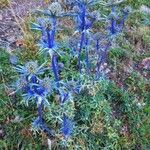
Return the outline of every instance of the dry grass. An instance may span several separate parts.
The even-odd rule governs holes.
[[[0,9],[5,8],[7,5],[8,7],[9,2],[8,4],[8,0],[0,0]]]

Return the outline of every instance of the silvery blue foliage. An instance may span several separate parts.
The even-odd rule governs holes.
[[[60,81],[60,87],[58,89],[59,92],[61,97],[60,102],[62,105],[65,101],[69,100],[73,100],[73,95],[75,94],[79,94],[81,90],[82,87],[81,86],[79,81],[76,81],[72,79],[73,80],[67,81]]]
[[[17,90],[20,90],[22,94],[24,100],[27,106],[30,100],[34,100],[37,105],[38,111],[38,116],[33,123],[33,127],[36,129],[41,129],[46,132],[46,133],[51,134],[51,130],[47,127],[44,121],[42,112],[43,106],[46,107],[50,104],[49,103],[47,99],[47,96],[51,95],[52,92],[55,86],[53,82],[49,77],[45,77],[45,78],[41,80],[40,77],[40,75],[44,74],[45,70],[47,70],[48,69],[44,67],[44,64],[40,66],[39,67],[37,62],[30,61],[25,64],[25,66],[18,65],[17,67],[14,67],[16,70],[20,75],[20,76],[16,83]]]
[[[45,132],[50,136],[54,136],[54,131],[49,128],[45,123],[43,117],[42,110],[42,106],[43,105],[39,104],[38,109],[38,117],[33,121],[32,126],[35,131],[37,131],[41,130]]]
[[[59,2],[54,2],[50,4],[47,10],[37,10],[37,13],[46,15],[49,18],[48,21],[43,19],[44,20],[40,19],[38,22],[40,23],[36,24],[35,23],[32,25],[32,29],[40,30],[41,32],[41,39],[39,43],[40,48],[42,53],[45,52],[49,54],[51,58],[52,70],[54,75],[55,81],[56,83],[57,81],[57,85],[59,88],[59,68],[58,64],[57,55],[60,54],[59,51],[60,48],[58,43],[55,41],[55,37],[57,29],[57,25],[58,19],[59,18],[66,16],[66,14],[64,13],[62,8]]]
[[[78,81],[74,81],[73,79],[69,81],[64,81],[66,82],[62,81],[60,82],[60,86],[58,90],[59,90],[60,98],[60,103],[61,107],[64,107],[64,104],[68,101],[73,101],[74,95],[75,94],[79,94],[81,90],[81,86],[79,82]],[[70,117],[69,119],[69,116],[66,115],[65,112],[64,112],[61,125],[61,131],[63,135],[66,140],[70,137],[73,131],[73,125],[74,127],[73,121]]]
[[[70,53],[72,56],[77,57],[78,55],[79,44],[80,38],[77,34],[77,36],[73,36],[69,38],[68,43],[68,48],[70,49]]]
[[[81,53],[83,48],[85,47],[86,51],[86,57],[85,61],[87,70],[88,73],[90,69],[88,50],[89,42],[90,35],[89,37],[90,32],[89,31],[92,27],[94,22],[96,21],[98,12],[93,12],[91,13],[88,9],[99,1],[93,0],[75,0],[74,3],[75,7],[74,5],[73,11],[75,14],[74,18],[76,25],[76,29],[75,34],[78,33],[80,34],[80,39],[76,46],[78,54],[78,66],[81,73],[82,66],[81,63]]]
[[[37,63],[31,62],[33,63],[29,62],[24,66],[19,66],[19,68],[24,69],[26,70],[18,70],[17,66],[16,69],[20,74],[20,77],[17,82],[16,85],[18,89],[22,91],[23,97],[26,103],[28,104],[28,101],[33,99],[37,100],[37,98],[42,97],[42,98],[44,102],[45,106],[49,104],[48,103],[47,98],[46,98],[48,94],[51,94],[54,87],[54,85],[50,78],[46,77],[42,80],[39,79],[38,75],[40,75],[44,73],[43,71],[47,69],[43,68],[41,68],[37,71],[37,70],[35,71],[34,69],[38,69],[38,68]],[[33,66],[35,67],[36,66],[37,68],[33,68]],[[31,64],[35,64],[32,66]],[[40,72],[37,72],[39,71],[40,69]]]
[[[40,54],[44,53],[49,54],[51,61],[51,69],[55,78],[52,81],[49,77],[41,78],[41,77],[45,72],[48,68],[44,67],[45,63],[38,67],[38,63],[33,61],[27,62],[24,66],[20,65],[14,67],[20,75],[16,85],[21,92],[26,104],[28,104],[30,100],[34,100],[37,106],[38,115],[32,124],[35,129],[44,131],[50,135],[54,135],[53,131],[48,128],[43,118],[43,107],[50,105],[47,98],[53,93],[57,93],[59,96],[59,103],[62,109],[67,101],[73,101],[74,95],[80,93],[84,85],[83,81],[86,80],[84,74],[83,70],[85,70],[87,76],[91,79],[91,74],[96,76],[98,80],[102,73],[101,66],[106,63],[108,51],[112,45],[112,43],[116,37],[122,30],[125,20],[130,12],[129,9],[122,9],[122,15],[118,14],[117,10],[117,6],[121,1],[114,3],[114,1],[104,4],[112,9],[107,19],[106,20],[109,25],[108,30],[108,34],[98,32],[93,34],[91,28],[92,30],[93,25],[100,17],[99,13],[95,11],[90,11],[92,7],[97,3],[102,1],[96,0],[68,0],[64,2],[74,6],[72,11],[69,13],[64,13],[61,6],[59,2],[54,2],[49,6],[47,10],[37,10],[36,13],[47,16],[44,18],[38,18],[37,23],[33,23],[31,28],[41,33],[41,37],[38,44],[40,48]],[[69,16],[73,17],[75,24],[75,32],[68,40],[67,46],[70,50],[70,57],[76,57],[78,60],[78,67],[80,75],[79,79],[73,79],[69,80],[61,79],[59,73],[64,69],[64,64],[58,61],[58,57],[62,55],[61,49],[61,45],[56,39],[56,33],[58,30],[58,22],[61,17],[65,17]],[[73,130],[73,121],[70,116],[63,112],[61,118],[61,132],[66,140],[71,136]],[[81,56],[83,57],[81,60]],[[92,66],[94,63],[94,67]]]
[[[114,5],[111,9],[111,12],[108,18],[109,22],[109,37],[111,38],[115,38],[121,31],[122,33],[124,23],[129,14],[131,10],[130,11],[130,7],[126,7],[126,8],[122,10],[122,16],[120,17],[118,12],[117,11],[116,5],[115,7]]]
[[[18,66],[13,68],[17,70],[16,71],[22,75],[23,76],[30,76],[43,74],[44,72],[47,68],[44,68],[45,63],[40,66],[39,67],[37,61],[33,62],[35,61],[30,61],[26,63],[25,64],[24,66],[18,65],[16,65]]]
[[[36,10],[36,13],[42,14],[48,16],[52,18],[57,18],[61,17],[65,15],[62,8],[60,3],[58,2],[54,2],[50,4],[47,10]]]

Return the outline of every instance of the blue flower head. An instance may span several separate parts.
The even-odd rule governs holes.
[[[58,18],[66,16],[65,15],[65,14],[60,3],[58,2],[54,2],[50,4],[47,10],[37,10],[36,12],[50,17],[51,18]]]
[[[83,31],[91,28],[94,22],[98,17],[99,19],[98,15],[99,14],[95,11],[91,13],[90,11],[89,13],[89,8],[94,4],[98,2],[97,0],[75,0],[74,4],[76,5],[73,8],[73,10],[76,15],[75,14],[76,27],[78,31]]]
[[[54,133],[45,123],[43,119],[42,119],[38,116],[32,123],[32,128],[36,131],[42,130],[42,131],[46,132],[49,136],[53,136],[54,134]]]
[[[23,98],[27,105],[28,105],[29,100],[36,99],[39,97],[42,97],[43,100],[46,105],[48,104],[48,100],[46,98],[48,94],[51,94],[53,87],[52,81],[47,77],[42,80],[39,79],[38,75],[40,75],[44,73],[46,69],[45,67],[44,69],[44,64],[43,64],[40,66],[38,66],[37,62],[30,61],[25,64],[25,66],[18,65],[15,69],[20,73],[20,77],[16,84],[16,88],[17,86],[18,90],[21,90]]]
[[[54,87],[54,82],[53,84],[52,79],[51,81],[49,77],[45,77],[44,79],[40,81],[40,86],[43,87],[45,95],[52,92],[52,91]]]
[[[34,85],[30,84],[32,85],[32,89],[33,89],[35,96],[34,94],[34,98],[36,98],[37,102],[41,101],[42,100],[44,104],[44,106],[50,105],[49,104],[49,103],[47,99],[47,96],[51,94],[54,88],[54,82],[52,80],[51,81],[49,77],[45,77],[43,80],[39,80],[37,84],[32,84]]]
[[[49,5],[48,9],[50,12],[52,16],[60,16],[62,14],[63,10],[60,3],[58,2],[54,2],[50,5]]]
[[[35,61],[30,61],[28,62],[23,66],[19,65],[16,67],[14,67],[18,73],[22,74],[23,76],[34,75],[38,75],[43,74],[46,69],[45,67],[44,69],[44,64],[43,64],[40,66],[39,67],[37,61],[33,62]]]
[[[28,84],[27,79],[26,81],[26,77],[22,76],[17,80],[16,85],[17,89],[19,90],[23,90],[27,88]]]
[[[114,5],[110,6],[112,7],[111,10],[112,8],[110,15],[108,16],[109,24],[110,24],[109,27],[109,34],[110,38],[114,38],[115,37],[122,31],[124,23],[126,19],[131,11],[131,8],[130,7],[126,7],[126,8],[122,10],[122,16],[120,16],[116,9],[116,6]]]

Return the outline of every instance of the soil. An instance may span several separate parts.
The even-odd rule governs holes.
[[[16,41],[16,40],[21,38],[22,37],[22,33],[20,28],[18,24],[18,23],[21,24],[24,20],[29,14],[30,13],[34,10],[38,8],[41,8],[46,7],[46,2],[45,2],[42,0],[11,0],[11,3],[7,6],[6,7],[1,9],[0,12],[0,47],[7,47],[9,46]],[[17,18],[18,22],[16,20]]]

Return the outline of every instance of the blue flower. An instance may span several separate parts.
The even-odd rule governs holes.
[[[99,1],[95,0],[75,0],[74,2],[75,6],[73,10],[76,15],[74,17],[76,24],[76,32],[74,33],[81,33],[81,36],[79,41],[78,56],[78,65],[80,73],[81,73],[82,68],[81,63],[81,54],[82,50],[84,47],[85,45],[86,51],[86,56],[85,60],[87,68],[87,72],[89,72],[90,68],[89,58],[88,51],[89,39],[88,35],[89,37],[89,30],[92,26],[95,21],[97,16],[98,16],[97,13],[93,12],[91,16],[91,14],[88,9],[89,8],[93,5],[97,3]]]
[[[22,74],[24,76],[30,76],[28,75],[32,76],[35,75],[39,75],[43,74],[46,69],[47,68],[44,68],[45,63],[40,66],[37,65],[39,64],[35,61],[36,62],[32,61],[27,62],[24,66],[19,65],[16,67],[14,67],[18,73]]]
[[[109,25],[110,23],[109,30],[109,34],[110,38],[114,38],[122,31],[124,23],[129,14],[131,10],[131,9],[130,7],[126,7],[123,11],[122,9],[122,17],[119,17],[118,12],[117,14],[116,6],[112,6],[111,10],[112,9],[108,19],[109,19]]]
[[[54,2],[50,4],[47,10],[36,10],[36,13],[42,14],[49,17],[54,18],[60,18],[66,16],[66,12],[65,14],[60,3],[58,2]]]
[[[60,16],[62,14],[63,10],[59,2],[54,2],[50,5],[49,5],[48,9],[50,12],[52,16],[56,15],[54,16]]]
[[[28,83],[25,76],[22,76],[17,80],[16,85],[17,89],[21,89],[21,90],[27,87],[28,85]]]

